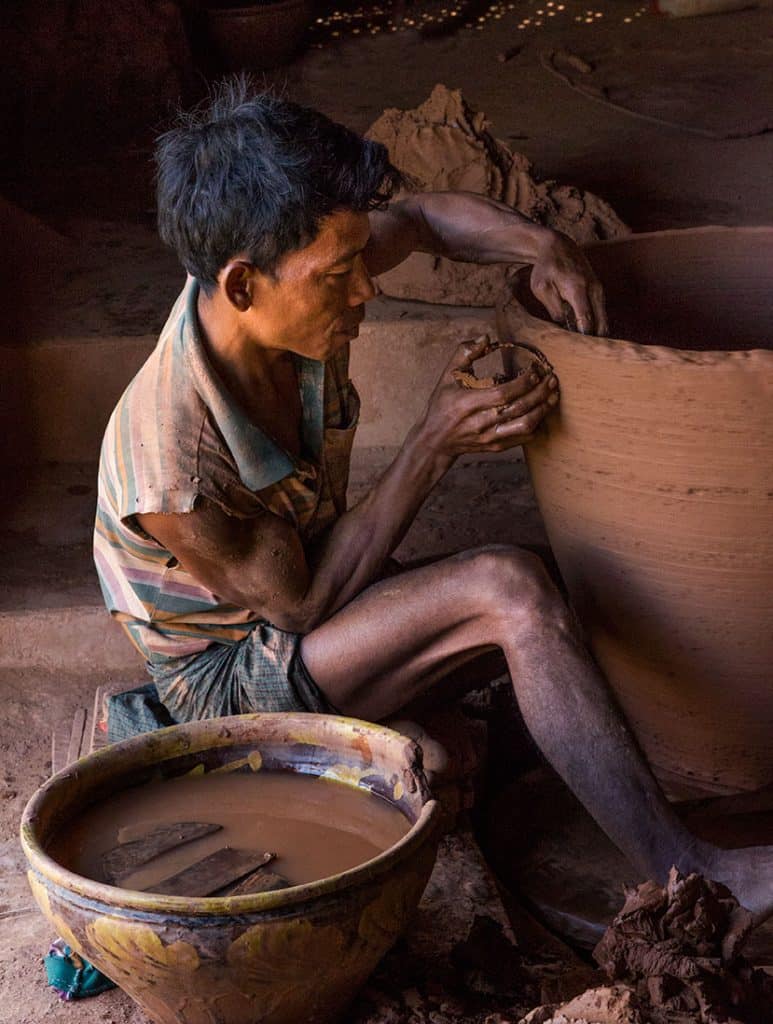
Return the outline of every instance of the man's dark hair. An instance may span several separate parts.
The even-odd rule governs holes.
[[[160,137],[156,148],[158,222],[161,239],[175,251],[186,269],[209,292],[216,283],[218,273],[234,255],[244,252],[258,270],[272,275],[280,258],[309,243],[317,236],[322,220],[338,208],[361,212],[384,206],[403,182],[400,173],[391,165],[386,146],[363,138],[319,113],[266,92],[251,94],[248,79],[238,77],[221,84],[207,106],[180,116],[177,125]]]

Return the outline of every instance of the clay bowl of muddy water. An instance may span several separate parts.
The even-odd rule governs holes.
[[[259,714],[180,725],[123,742],[83,758],[48,781],[30,800],[21,823],[21,840],[29,865],[28,877],[36,901],[55,932],[125,990],[156,1024],[318,1024],[336,1020],[407,924],[431,872],[437,848],[440,810],[427,788],[417,745],[389,729],[350,719],[310,714]],[[105,825],[104,806],[115,810],[116,828],[137,795],[165,793],[166,822],[192,819],[181,794],[200,782],[222,788],[223,778],[237,780],[241,802],[245,786],[286,780],[308,786],[340,789],[346,800],[369,804],[344,821],[329,821],[338,813],[339,797],[309,798],[311,824],[361,834],[375,845],[356,856],[369,858],[319,879],[312,868],[293,867],[299,882],[281,890],[234,896],[183,897],[119,887],[71,869],[86,856],[79,839],[97,836],[94,815]],[[225,797],[215,796],[215,806],[198,806],[195,821],[219,821],[213,814],[232,806]],[[319,841],[306,840],[308,848],[334,845],[322,834]],[[280,850],[276,870],[283,870]]]
[[[707,228],[640,234],[586,248],[585,252],[607,290],[611,338],[583,337],[548,321],[540,305],[523,289],[498,312],[499,338],[536,345],[553,365],[561,383],[561,404],[525,453],[552,548],[595,655],[657,775],[672,795],[688,797],[755,789],[773,783],[773,350],[773,228]]]

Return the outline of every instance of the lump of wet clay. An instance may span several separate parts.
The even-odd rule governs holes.
[[[469,370],[453,369],[452,375],[459,385],[466,389],[488,389],[514,379],[527,371],[535,371],[541,379],[551,373],[553,368],[542,352],[530,345],[520,343],[494,340],[488,342],[487,348],[475,362],[485,359],[498,351],[502,350],[504,371],[481,376],[476,375],[474,365]]]
[[[426,102],[411,110],[387,109],[368,131],[366,136],[387,146],[393,164],[406,174],[420,191],[462,190],[477,193],[504,202],[533,220],[566,233],[580,244],[624,236],[631,232],[605,200],[573,186],[536,180],[530,160],[490,134],[487,116],[472,109],[459,91],[437,84]],[[493,306],[519,264],[480,265],[454,262],[427,254],[414,253],[401,265],[378,278],[383,292],[394,297],[440,303],[479,306]]]
[[[769,1024],[773,1002],[773,977],[752,966],[739,952],[752,927],[752,917],[725,886],[694,874],[683,876],[673,867],[665,888],[648,881],[627,893],[625,904],[594,950],[594,957],[612,985],[591,989],[564,1005],[536,1007],[520,1024]]]
[[[523,1018],[520,1024],[647,1024],[639,1011],[635,995],[628,987],[621,985],[612,985],[590,989],[559,1007],[549,1006],[538,1007]]]

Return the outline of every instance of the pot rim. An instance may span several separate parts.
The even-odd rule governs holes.
[[[421,752],[413,741],[386,727],[343,716],[302,713],[267,712],[226,717],[179,724],[116,743],[87,755],[50,778],[32,795],[23,812],[20,827],[21,845],[32,871],[75,901],[103,904],[109,912],[137,911],[145,915],[231,917],[274,911],[283,912],[308,901],[366,885],[409,857],[414,851],[430,839],[440,824],[441,807],[429,790],[421,766]],[[401,743],[406,754],[406,767],[417,780],[422,806],[418,818],[400,840],[376,856],[341,873],[281,890],[239,896],[209,897],[183,897],[130,890],[89,879],[64,867],[46,853],[36,833],[38,813],[49,799],[71,783],[74,772],[94,776],[107,761],[131,759],[132,754],[143,752],[148,759],[137,767],[161,763],[174,753],[175,742],[189,735],[193,742],[179,753],[202,753],[214,746],[230,746],[232,737],[230,730],[239,727],[239,732],[254,722],[275,721],[280,717],[289,730],[296,726],[301,734],[312,735],[317,719],[335,722],[338,730],[357,735],[367,732]],[[148,737],[154,739],[149,752]]]
[[[623,358],[649,362],[680,364],[688,363],[705,366],[710,366],[728,362],[749,363],[750,359],[773,363],[773,350],[755,347],[727,350],[718,349],[704,350],[680,348],[676,346],[648,345],[613,336],[583,335],[565,328],[551,320],[544,320],[530,314],[514,295],[509,292],[496,306],[498,332],[503,335],[504,315],[506,314],[516,321],[518,329],[524,331],[528,340],[535,344],[537,336],[544,336],[546,331],[588,348],[593,347],[594,354],[616,359]],[[636,232],[617,238],[593,242],[583,246],[583,249],[605,248],[634,243],[640,239],[709,234],[767,234],[773,239],[773,225],[748,225],[735,227],[726,225],[704,225],[698,227],[665,229],[660,231]]]
[[[313,6],[313,0],[265,0],[260,3],[243,3],[233,6],[214,6],[206,4],[205,9],[207,16],[215,19],[224,20],[236,17],[259,17],[261,13],[298,7],[306,7],[311,10]]]

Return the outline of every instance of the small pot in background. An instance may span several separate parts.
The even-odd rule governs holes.
[[[205,27],[216,58],[224,71],[259,71],[273,68],[288,62],[299,49],[314,12],[314,0],[279,0],[232,6],[210,2],[203,9]]]

